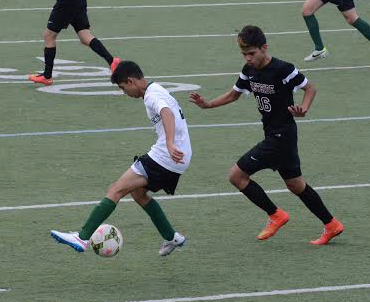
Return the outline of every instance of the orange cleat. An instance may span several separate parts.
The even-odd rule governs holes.
[[[114,57],[113,60],[112,65],[111,63],[110,68],[112,73],[114,72],[118,65],[121,61],[121,59],[117,57]]]
[[[271,237],[284,225],[289,221],[289,214],[281,209],[279,208],[278,208],[275,214],[269,216],[269,219],[265,228],[257,237],[260,240],[265,240]]]
[[[45,86],[49,86],[53,84],[53,80],[52,78],[48,79],[42,74],[37,74],[33,75],[29,75],[28,78],[29,80],[34,82],[35,83],[44,84]]]
[[[343,224],[339,221],[334,218],[333,219],[330,223],[329,223],[324,226],[324,231],[319,239],[311,241],[310,240],[310,244],[317,245],[324,245],[328,244],[329,241],[336,236],[340,235],[343,232],[344,228]]]

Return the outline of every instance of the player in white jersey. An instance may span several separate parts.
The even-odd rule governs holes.
[[[180,176],[189,166],[192,153],[189,135],[186,121],[177,101],[170,95],[166,89],[155,83],[148,83],[138,65],[130,61],[124,61],[119,64],[111,77],[112,83],[117,84],[128,96],[136,98],[143,98],[148,116],[155,129],[158,139],[147,154],[137,157],[129,169],[109,188],[105,198],[94,208],[80,232],[65,233],[52,230],[51,234],[57,241],[68,245],[80,252],[86,251],[90,238],[99,225],[109,217],[114,210],[120,199],[130,193],[134,200],[144,209],[165,241],[159,251],[160,256],[165,256],[171,253],[176,247],[181,246],[185,243],[186,237],[175,231],[167,219],[159,204],[152,197],[147,194],[148,190],[156,192],[162,189],[168,194],[174,194]]]

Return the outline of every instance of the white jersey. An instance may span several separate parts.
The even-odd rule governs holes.
[[[151,83],[147,88],[144,97],[144,102],[148,116],[155,129],[158,138],[156,142],[151,148],[148,154],[153,160],[168,170],[181,174],[188,168],[192,154],[190,139],[186,121],[178,103],[169,93],[169,92],[157,83]],[[176,163],[170,156],[166,143],[166,136],[160,113],[161,109],[166,107],[172,111],[175,119],[175,126],[174,143],[176,147],[184,153],[184,159],[183,157],[184,164]]]

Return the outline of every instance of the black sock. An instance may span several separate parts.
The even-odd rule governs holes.
[[[325,224],[330,223],[333,218],[333,217],[327,209],[324,204],[321,198],[315,190],[307,184],[304,190],[300,194],[296,194],[303,202],[308,209],[318,218]]]
[[[89,45],[91,49],[106,60],[109,65],[111,65],[113,61],[113,57],[112,56],[101,42],[101,41],[96,38],[94,38],[90,43]]]
[[[52,76],[52,72],[54,64],[54,60],[56,55],[56,47],[49,48],[45,47],[44,50],[44,55],[45,65],[44,74],[45,78],[50,79]]]
[[[263,210],[269,215],[271,215],[275,213],[277,209],[277,208],[274,204],[269,198],[263,189],[257,183],[252,180],[251,179],[248,185],[245,189],[241,190],[241,192],[247,197],[257,206]]]

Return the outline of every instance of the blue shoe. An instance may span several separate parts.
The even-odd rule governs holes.
[[[60,243],[67,244],[78,252],[83,252],[88,248],[90,243],[89,240],[83,240],[79,238],[79,234],[76,232],[65,233],[52,230],[51,235],[54,239]]]

